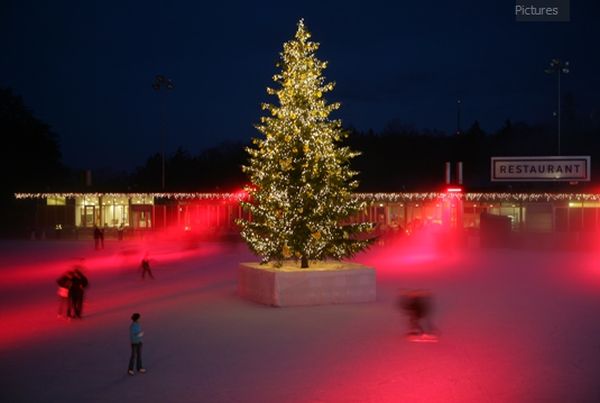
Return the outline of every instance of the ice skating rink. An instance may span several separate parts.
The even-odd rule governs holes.
[[[108,241],[104,250],[95,251],[89,241],[0,241],[0,402],[147,402],[599,402],[600,398],[600,254],[596,252],[533,251],[500,249],[447,250],[428,243],[380,245],[353,260],[377,267],[378,295],[376,303],[275,309],[242,300],[236,294],[237,262],[256,260],[242,243],[185,242],[163,238],[131,241]],[[410,343],[405,339],[406,321],[394,302],[400,289],[425,288],[433,292],[435,307],[433,321],[441,334],[439,343]],[[81,321],[57,319],[56,279],[80,259],[85,257],[85,272],[90,281]],[[126,375],[129,353],[128,328],[132,312],[141,312],[141,324],[145,332],[143,356],[147,374]],[[141,279],[140,260],[148,250],[155,279]]]

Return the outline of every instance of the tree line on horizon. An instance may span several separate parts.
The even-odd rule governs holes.
[[[444,187],[444,163],[462,161],[464,168],[464,184],[467,190],[520,189],[557,189],[556,183],[490,184],[490,157],[495,156],[518,156],[557,155],[556,121],[539,124],[507,121],[501,128],[492,132],[484,131],[476,120],[466,131],[449,134],[441,131],[418,129],[393,120],[380,132],[351,129],[344,145],[362,153],[352,161],[352,168],[359,172],[359,191],[367,192],[386,191],[431,191]],[[13,195],[17,192],[161,192],[161,157],[159,153],[149,156],[145,162],[132,171],[94,171],[92,186],[85,186],[85,172],[67,167],[62,160],[59,137],[49,125],[36,118],[20,97],[7,88],[0,88],[0,132],[3,137],[3,156],[0,160],[3,186],[0,195],[0,209],[4,211],[2,219],[5,224],[18,219],[19,209]],[[250,139],[246,142],[228,142],[202,150],[195,155],[181,147],[166,158],[166,192],[223,192],[239,190],[248,182],[240,167],[247,164],[248,158],[245,148],[250,145]],[[573,96],[567,93],[563,103],[561,149],[563,155],[591,155],[593,180],[600,174],[600,143],[600,124],[589,117],[583,117],[577,113]],[[581,184],[575,191],[579,191],[587,184]]]
[[[352,169],[359,171],[359,192],[374,192],[431,191],[443,188],[445,162],[451,162],[454,176],[457,161],[463,162],[464,171],[464,184],[467,190],[494,190],[499,189],[548,190],[565,189],[565,183],[505,183],[495,184],[490,182],[491,156],[548,156],[557,155],[558,142],[555,122],[532,124],[507,119],[501,128],[493,132],[484,131],[477,120],[466,130],[450,134],[440,131],[415,128],[393,120],[380,132],[347,128],[349,135],[343,142],[353,150],[362,153],[351,161]],[[242,187],[248,180],[239,168],[247,163],[248,156],[245,150],[251,142],[228,142],[204,150],[195,156],[181,147],[166,160],[167,191],[233,191]],[[561,146],[562,155],[590,155],[592,162],[592,179],[600,175],[600,164],[593,164],[600,159],[600,125],[582,120],[571,106],[573,101],[567,95],[563,115]],[[159,186],[161,165],[160,154],[155,154],[129,176],[129,186],[141,191],[157,191]]]
[[[396,120],[390,122],[379,132],[347,128],[349,135],[344,144],[362,154],[352,161],[352,168],[359,172],[360,191],[411,191],[426,190],[444,183],[444,162],[463,162],[465,186],[475,189],[490,188],[490,158],[494,156],[557,155],[557,142],[556,123],[531,124],[524,122],[513,122],[507,119],[501,128],[493,132],[484,131],[477,120],[466,130],[450,134],[438,130],[418,129]],[[19,96],[14,95],[10,89],[0,88],[0,130],[4,138],[4,156],[0,160],[4,191],[14,192],[105,191],[161,191],[161,155],[157,152],[132,171],[102,170],[92,172],[93,179],[91,187],[86,187],[84,171],[70,168],[62,162],[59,137],[48,125],[35,117]],[[232,191],[240,188],[248,181],[240,166],[247,164],[248,156],[245,150],[250,144],[250,139],[246,142],[227,142],[205,149],[195,155],[181,146],[166,158],[166,191]],[[592,159],[592,179],[600,172],[600,151],[600,124],[590,119],[584,119],[577,113],[572,95],[566,94],[563,105],[561,150],[563,155],[590,155]]]

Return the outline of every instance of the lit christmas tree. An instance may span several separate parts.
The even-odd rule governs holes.
[[[253,185],[248,187],[249,201],[243,204],[251,214],[251,220],[238,220],[242,236],[256,255],[262,256],[262,263],[272,261],[279,265],[286,259],[301,260],[301,268],[307,268],[309,260],[340,259],[351,256],[367,247],[371,241],[357,238],[357,234],[370,230],[371,223],[349,223],[348,219],[364,208],[364,204],[352,198],[352,192],[359,184],[353,177],[357,174],[349,168],[350,159],[360,154],[338,144],[347,134],[342,130],[341,121],[329,119],[330,113],[340,107],[338,103],[328,104],[322,95],[333,90],[334,83],[326,83],[322,73],[327,64],[314,55],[320,45],[309,40],[310,34],[300,19],[294,39],[286,42],[278,66],[282,71],[273,77],[279,88],[267,88],[267,94],[278,96],[278,105],[262,104],[263,109],[269,112],[256,127],[265,137],[261,139],[253,139],[254,148],[246,148],[250,156],[249,165],[243,167]]]

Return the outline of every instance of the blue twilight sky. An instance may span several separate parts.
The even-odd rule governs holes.
[[[258,134],[253,127],[261,115],[260,103],[269,100],[264,88],[270,84],[282,43],[293,37],[298,19],[303,17],[315,40],[321,43],[319,57],[330,62],[325,76],[338,84],[327,100],[343,103],[337,115],[348,126],[379,131],[392,119],[416,126],[452,132],[456,127],[456,99],[462,99],[463,129],[478,119],[485,131],[497,130],[507,118],[535,122],[551,119],[556,106],[556,78],[543,73],[552,57],[570,61],[572,73],[562,79],[562,90],[573,92],[580,114],[596,120],[600,113],[600,4],[596,1],[571,0],[571,22],[515,22],[513,1],[341,1],[303,2],[97,1],[41,1],[5,0],[0,3],[0,86],[9,87],[24,99],[25,103],[60,136],[64,161],[71,167],[127,169],[143,164],[148,156],[160,149],[160,96],[166,96],[167,152],[172,152],[180,145],[194,154],[202,149],[229,140],[248,140]],[[177,88],[167,94],[156,93],[151,85],[156,74],[163,74],[173,80]]]

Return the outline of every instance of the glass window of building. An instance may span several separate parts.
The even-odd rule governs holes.
[[[102,216],[104,226],[109,227],[129,226],[129,200],[127,196],[115,195],[113,196],[107,196],[103,197]]]
[[[84,195],[75,198],[76,210],[76,226],[83,227],[92,227],[95,225],[100,224],[100,208],[99,197],[95,196],[88,195]]]
[[[65,206],[66,204],[66,197],[56,196],[48,196],[46,200],[48,206]]]
[[[154,203],[154,197],[149,195],[139,195],[131,198],[131,204],[134,205],[153,205]]]

